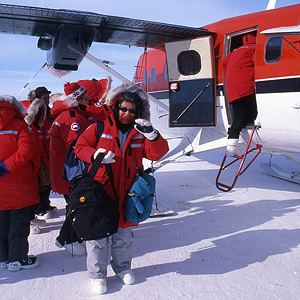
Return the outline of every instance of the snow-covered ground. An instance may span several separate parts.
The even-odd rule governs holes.
[[[54,242],[64,218],[64,199],[58,195],[52,195],[52,204],[58,206],[58,211],[42,230],[42,234],[30,236],[30,254],[38,255],[41,265],[36,269],[14,272],[0,269],[0,294],[2,300],[39,300],[110,299],[150,300],[171,299],[232,300],[293,300],[300,299],[300,186],[292,183],[274,178],[266,174],[259,166],[259,162],[268,162],[269,156],[262,154],[238,181],[233,191],[227,193],[221,192],[214,186],[218,167],[223,157],[224,149],[191,157],[184,157],[163,167],[154,174],[157,179],[157,202],[176,211],[175,215],[167,217],[150,218],[134,230],[135,235],[133,269],[136,279],[136,284],[129,286],[123,286],[113,273],[110,266],[107,280],[108,292],[104,295],[93,295],[86,271],[85,257],[73,257],[67,252],[54,246]],[[276,157],[277,164],[283,167],[295,166],[283,157]]]

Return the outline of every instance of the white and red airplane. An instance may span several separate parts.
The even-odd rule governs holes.
[[[300,4],[274,9],[275,1],[270,0],[267,11],[227,19],[199,28],[194,28],[85,12],[0,4],[0,33],[25,34],[39,37],[38,47],[43,50],[47,50],[47,66],[51,73],[57,76],[61,76],[76,70],[84,57],[88,58],[119,79],[129,81],[110,68],[107,62],[95,58],[87,52],[93,42],[98,42],[138,46],[147,49],[140,57],[134,80],[134,84],[140,84],[151,96],[152,120],[165,135],[173,138],[180,137],[181,141],[176,148],[164,157],[156,166],[160,166],[184,154],[193,154],[224,147],[226,143],[227,133],[232,117],[227,100],[221,64],[224,57],[242,44],[242,36],[246,33],[253,32],[257,34],[255,61],[255,74],[258,115],[254,127],[243,129],[240,140],[241,146],[246,148],[244,156],[236,161],[240,162],[237,174],[232,184],[222,184],[217,177],[217,187],[221,190],[227,191],[232,189],[239,175],[243,173],[247,167],[242,168],[248,153],[254,153],[254,159],[260,152],[274,154],[284,154],[300,163],[295,153],[300,153],[300,25]],[[274,175],[300,183],[294,172],[291,176],[270,166],[269,171]],[[220,172],[226,168],[226,154]]]

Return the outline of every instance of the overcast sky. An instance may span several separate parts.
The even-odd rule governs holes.
[[[218,21],[222,19],[244,14],[265,10],[269,0],[244,1],[224,0],[213,0],[209,1],[197,0],[154,0],[148,1],[138,0],[112,0],[108,1],[98,0],[79,1],[75,0],[70,1],[56,0],[35,0],[11,1],[7,0],[2,3],[9,4],[34,6],[50,8],[89,11],[104,14],[131,18],[197,27]],[[86,59],[81,64],[78,71],[61,78],[54,77],[45,68],[33,79],[28,87],[20,94],[19,92],[22,88],[41,67],[46,59],[46,52],[37,48],[37,37],[0,34],[1,48],[0,65],[1,69],[0,94],[12,95],[19,99],[26,99],[29,90],[45,84],[52,92],[61,92],[65,81],[76,81],[80,79],[102,78],[107,77],[107,73]],[[138,58],[144,49],[123,46],[94,43],[89,52],[95,57],[116,62],[115,69],[129,79],[132,80]],[[300,1],[292,0],[277,0],[276,7],[280,7],[300,3]]]

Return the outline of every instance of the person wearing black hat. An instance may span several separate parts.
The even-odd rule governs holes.
[[[50,111],[49,102],[49,97],[51,93],[45,86],[40,86],[35,89],[35,99],[40,99],[45,103],[47,110],[47,114],[43,126],[40,127],[38,131],[40,137],[43,143],[44,147],[44,151],[48,160],[50,159],[50,137],[49,132],[52,122]],[[45,220],[51,218],[51,214],[58,209],[54,206],[51,206],[49,198],[51,190],[51,185],[40,185],[39,188],[40,200],[40,204],[36,208],[35,214],[39,220]]]
[[[50,92],[46,87],[42,86],[41,87],[37,87],[35,90],[35,94],[36,98],[38,98],[42,100],[43,100],[43,101],[48,107],[49,103],[49,99],[50,97],[49,95],[51,94],[51,90]]]

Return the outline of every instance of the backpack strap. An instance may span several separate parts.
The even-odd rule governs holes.
[[[100,153],[97,156],[96,160],[93,162],[92,166],[89,171],[88,174],[90,177],[94,178],[96,174],[105,155],[106,154]],[[106,172],[109,178],[109,181],[111,184],[116,201],[118,202],[118,199],[114,184],[113,180],[111,164],[105,164],[105,166]],[[94,122],[97,122],[97,144],[103,132],[104,128],[104,122],[98,120]]]
[[[96,158],[92,164],[92,165],[90,169],[87,174],[89,177],[94,178],[98,170],[103,159],[105,155],[104,153],[99,153]]]
[[[109,178],[109,181],[111,184],[112,189],[117,203],[120,201],[118,201],[119,199],[116,192],[113,180],[112,171],[111,164],[105,164],[105,166],[106,172]]]

